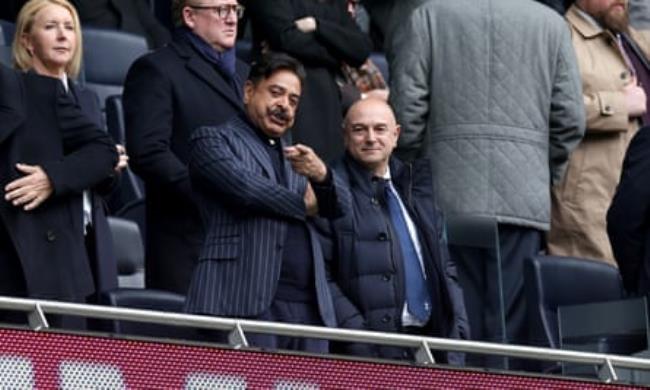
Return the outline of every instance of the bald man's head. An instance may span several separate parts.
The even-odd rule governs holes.
[[[382,176],[385,172],[392,152],[396,146],[400,131],[400,127],[396,123],[395,116],[391,108],[384,100],[370,98],[356,102],[351,106],[345,118],[343,127],[345,147],[350,156],[369,170],[373,171],[375,175]]]

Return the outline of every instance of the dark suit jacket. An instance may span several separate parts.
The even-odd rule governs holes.
[[[127,145],[132,170],[142,178],[146,186],[147,230],[146,247],[146,287],[173,291],[185,295],[203,236],[203,229],[198,210],[193,200],[187,164],[189,159],[189,138],[192,131],[201,126],[217,126],[243,111],[242,102],[226,79],[219,73],[180,36],[176,36],[170,45],[142,57],[134,63],[127,76],[123,98]],[[248,66],[238,60],[237,65],[238,76],[243,80],[247,78]]]
[[[254,317],[265,311],[272,303],[280,275],[284,244],[289,220],[307,221],[303,197],[307,183],[305,178],[296,174],[286,160],[284,167],[288,188],[281,185],[275,175],[270,157],[255,132],[243,118],[237,117],[221,126],[200,128],[192,135],[192,158],[190,166],[207,231],[200,257],[187,298],[186,304],[188,312],[241,317]],[[326,325],[333,327],[336,323],[319,242],[310,226],[310,233],[317,294],[321,317]],[[337,177],[333,176],[331,186],[314,186],[321,214],[328,216],[338,215],[350,200],[349,193],[339,186]]]
[[[118,288],[117,261],[114,251],[112,237],[107,218],[108,210],[102,195],[107,195],[118,182],[120,178],[116,177],[105,181],[96,186],[91,193],[92,211],[92,246],[89,250],[90,262],[97,295],[112,290]],[[100,129],[104,126],[100,102],[97,94],[91,90],[79,86],[73,82],[69,82],[70,94],[83,113]]]
[[[404,270],[401,252],[395,242],[389,215],[381,205],[385,203],[383,192],[379,191],[372,179],[372,174],[348,156],[333,167],[349,188],[353,198],[352,209],[345,212],[343,217],[332,220],[328,227],[321,230],[325,255],[331,267],[332,279],[338,284],[334,287],[336,312],[340,327],[389,332],[403,332],[402,315],[405,299]],[[431,296],[433,310],[429,324],[425,328],[425,332],[434,337],[468,338],[469,332],[466,312],[462,292],[458,283],[455,263],[450,259],[444,235],[444,222],[440,210],[434,207],[431,175],[428,161],[419,161],[414,165],[402,163],[393,157],[390,162],[391,180],[419,233],[422,254]],[[373,352],[363,353],[385,358],[402,358],[402,351],[391,347],[379,347]],[[440,357],[445,361],[462,364],[463,358],[457,354],[448,354]]]
[[[158,48],[171,41],[170,32],[155,18],[154,14],[149,5],[147,0],[72,0],[78,11],[83,27],[88,26],[111,29],[116,29],[146,37],[149,47]]]
[[[639,130],[630,143],[624,160],[621,178],[617,190],[607,214],[607,229],[611,245],[622,276],[625,288],[633,294],[649,294],[650,288],[650,127],[644,127]]]
[[[94,285],[84,243],[81,193],[85,189],[98,184],[112,175],[117,156],[113,141],[82,114],[64,90],[59,80],[32,74],[19,74],[0,66],[0,83],[3,95],[0,99],[0,107],[10,105],[10,109],[0,109],[0,188],[22,175],[14,169],[16,163],[38,164],[43,168],[52,183],[54,191],[50,198],[35,210],[26,212],[4,201],[0,201],[0,216],[13,242],[18,259],[8,257],[9,248],[0,248],[0,262],[21,262],[29,296],[43,298],[68,299],[81,300],[94,291]]]
[[[368,57],[372,46],[370,40],[356,25],[345,9],[344,2],[339,0],[318,1],[314,0],[249,0],[247,9],[252,21],[255,50],[259,54],[261,42],[266,42],[272,50],[288,53],[302,62],[306,66],[307,76],[296,118],[291,134],[294,142],[299,142],[311,146],[322,159],[328,161],[341,155],[343,151],[343,145],[340,127],[342,112],[340,92],[336,79],[344,62],[352,66],[360,66]],[[313,33],[303,33],[294,26],[295,20],[306,16],[313,16],[317,21],[318,29]]]

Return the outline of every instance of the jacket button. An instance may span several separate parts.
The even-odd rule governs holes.
[[[624,80],[628,77],[628,73],[627,71],[623,71],[620,75],[620,78]]]
[[[391,280],[391,275],[387,273],[385,274],[383,274],[382,279],[383,281],[387,282]]]
[[[56,240],[56,235],[53,230],[48,230],[46,233],[46,238],[48,242],[52,242]]]
[[[610,113],[612,111],[611,106],[608,105],[604,107],[604,112],[606,113]]]
[[[381,322],[386,324],[387,323],[391,320],[391,316],[390,315],[386,315],[382,317]]]
[[[386,241],[387,239],[388,238],[386,233],[384,232],[378,234],[377,239],[380,241]]]

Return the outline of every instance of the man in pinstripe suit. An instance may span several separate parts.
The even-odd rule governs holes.
[[[304,81],[304,69],[298,61],[284,54],[270,53],[253,66],[244,88],[245,116],[237,116],[220,126],[200,128],[192,134],[190,169],[193,185],[206,227],[206,236],[188,293],[186,307],[187,311],[194,313],[316,325],[336,326],[331,294],[328,287],[320,244],[308,221],[311,216],[335,217],[351,202],[349,192],[338,186],[339,180],[310,148],[304,145],[286,146],[281,137],[293,123]],[[254,334],[248,337],[250,344],[261,347],[301,350],[320,353],[328,352],[327,341]]]

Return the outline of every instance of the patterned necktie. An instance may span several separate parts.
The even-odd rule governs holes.
[[[431,312],[431,305],[429,293],[423,273],[412,238],[410,234],[397,196],[390,187],[390,183],[387,180],[384,187],[386,203],[392,223],[393,229],[397,237],[401,251],[404,264],[406,301],[408,306],[408,311],[419,321],[423,323],[427,323]]]

